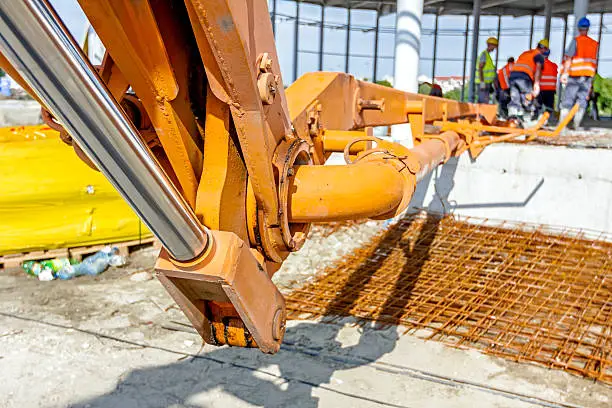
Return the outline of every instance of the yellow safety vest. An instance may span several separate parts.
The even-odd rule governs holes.
[[[475,83],[477,84],[481,83],[479,71],[478,67],[483,53],[486,55],[486,60],[485,64],[483,68],[483,75],[485,83],[493,83],[496,77],[496,70],[495,65],[488,51],[484,50],[479,56],[477,63],[476,71],[475,76]]]

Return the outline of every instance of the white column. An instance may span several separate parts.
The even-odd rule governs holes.
[[[468,101],[471,102],[478,102],[475,79],[478,74],[478,56],[480,51],[478,47],[479,43],[479,28],[481,8],[481,0],[474,0],[473,7],[473,13],[472,13],[474,21],[473,26],[471,57],[471,71],[469,88]]]
[[[417,93],[418,89],[419,57],[421,33],[421,22],[423,11],[423,0],[397,0],[396,28],[395,37],[394,86],[396,88],[406,92]],[[413,143],[409,124],[396,125],[392,127],[392,138],[406,146],[412,147]]]
[[[589,0],[574,0],[574,14],[575,18],[574,27],[573,33],[574,33],[573,37],[577,36],[577,24],[580,19],[581,18],[586,16],[588,12],[589,4]]]
[[[545,7],[545,27],[544,34],[543,38],[550,39],[552,16],[553,0],[546,0]]]

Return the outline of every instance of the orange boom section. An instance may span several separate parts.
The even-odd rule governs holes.
[[[284,334],[286,315],[284,298],[270,279],[289,254],[300,249],[306,240],[311,223],[353,219],[394,217],[406,209],[419,180],[437,166],[467,151],[475,158],[490,143],[558,135],[540,129],[546,118],[532,129],[515,129],[495,125],[495,105],[479,105],[408,93],[358,80],[349,74],[322,72],[303,75],[285,91],[266,0],[253,0],[246,8],[244,2],[224,0],[188,0],[180,1],[78,0],[107,51],[101,66],[92,67],[47,0],[27,0],[0,3],[0,64],[42,103],[46,120],[84,161],[104,174],[164,246],[155,269],[160,280],[207,343],[259,348],[268,353],[278,352]],[[409,123],[415,148],[409,148],[372,135],[371,127]],[[343,152],[346,164],[339,166],[322,166],[333,152]],[[436,125],[432,133],[425,133],[426,125]]]

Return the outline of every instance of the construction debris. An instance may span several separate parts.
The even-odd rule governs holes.
[[[562,146],[574,148],[612,148],[612,132],[610,129],[600,128],[594,128],[589,130],[577,131],[573,131],[567,130],[565,136],[557,138],[537,137],[535,139],[532,143],[537,144],[541,144],[557,146]]]
[[[543,226],[503,222],[497,225],[489,220],[469,218],[461,220],[448,216],[421,213],[408,215],[367,244],[356,250],[312,282],[292,293],[288,298],[289,318],[300,319],[327,316],[353,316],[386,324],[400,325],[422,337],[439,341],[457,347],[473,347],[487,353],[517,361],[538,363],[612,384],[612,357],[609,350],[612,337],[612,304],[609,299],[612,288],[612,243],[604,241],[610,237],[602,235],[596,240],[585,239],[585,233],[567,229],[555,231]]]
[[[34,261],[27,261],[23,263],[22,267],[27,274],[38,277],[40,281],[50,281],[56,279],[67,280],[75,277],[84,275],[95,276],[105,271],[110,266],[123,266],[126,262],[126,257],[119,255],[119,249],[108,246],[79,262],[73,259],[63,258],[57,258],[40,262]]]

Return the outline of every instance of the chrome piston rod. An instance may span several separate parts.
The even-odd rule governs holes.
[[[204,251],[210,243],[207,231],[199,222],[194,213],[139,137],[138,132],[100,79],[50,5],[46,0],[20,0],[16,1],[0,1],[0,50],[42,101],[121,194],[174,258],[181,261],[193,260]]]

